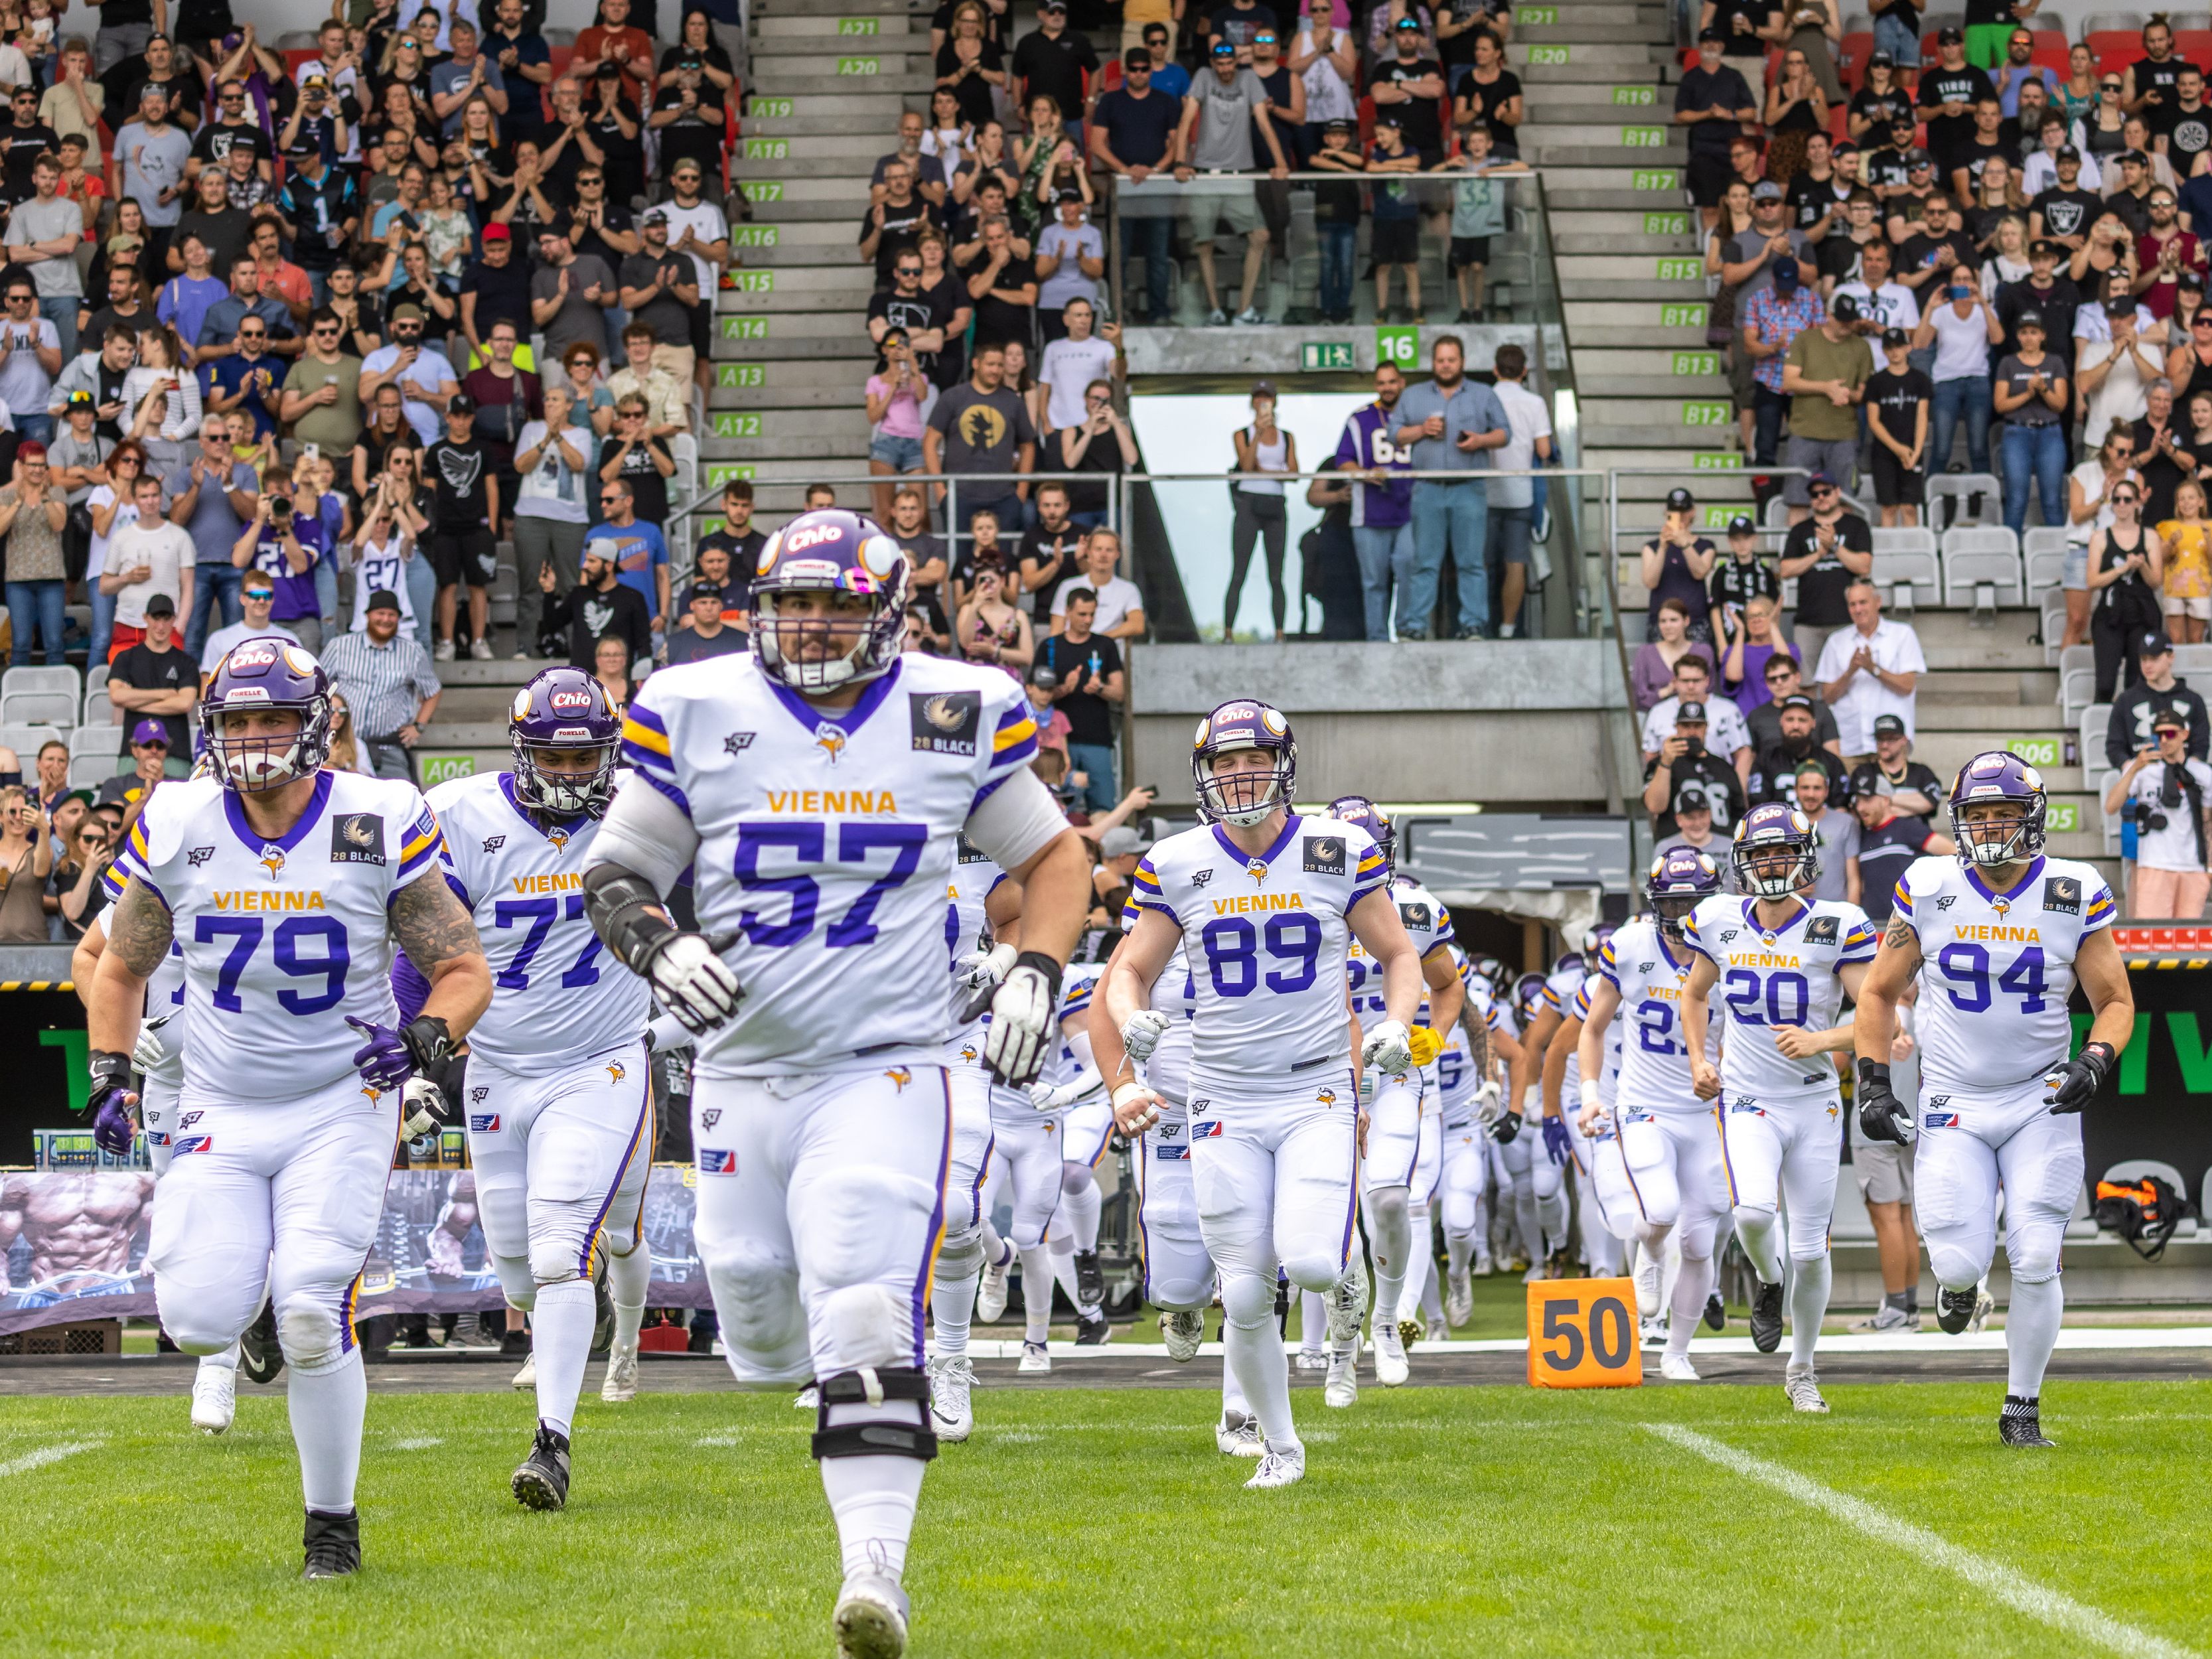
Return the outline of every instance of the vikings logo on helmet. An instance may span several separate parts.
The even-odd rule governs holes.
[[[794,690],[819,692],[879,677],[895,663],[902,641],[911,567],[904,550],[872,520],[850,511],[831,508],[803,514],[784,525],[764,545],[751,590],[757,619],[750,638],[756,661],[770,678]],[[807,592],[855,596],[868,601],[859,613],[842,613],[834,605],[799,611],[785,601]]]
[[[1340,821],[1356,824],[1367,830],[1382,855],[1387,873],[1395,872],[1395,830],[1389,818],[1371,799],[1359,794],[1338,797],[1328,803],[1328,816]]]
[[[2024,862],[2040,854],[2045,845],[2048,800],[2045,785],[2038,769],[2008,751],[1988,751],[1975,757],[1956,775],[1947,806],[1960,859],[1968,864],[1988,867]],[[1978,809],[2008,806],[2009,812],[1993,813]]]
[[[313,775],[327,757],[333,716],[328,676],[313,656],[296,647],[264,638],[241,641],[219,664],[203,690],[198,714],[209,751],[228,788],[260,793]],[[250,732],[241,720],[234,734],[233,716],[250,718],[270,713],[295,712],[298,720],[289,732],[261,720]]]
[[[602,817],[611,797],[623,726],[603,687],[586,672],[566,665],[544,670],[517,693],[510,710],[509,738],[514,796],[521,805],[555,817]],[[542,758],[553,750],[572,755],[577,751],[597,751],[590,771],[548,770]],[[563,831],[556,846],[564,846],[568,836]]]
[[[1769,802],[1753,808],[1738,823],[1731,852],[1731,863],[1745,890],[1773,901],[1786,898],[1815,880],[1819,873],[1818,833],[1804,813],[1784,803]]]
[[[1683,939],[1683,922],[1701,900],[1722,890],[1718,866],[1708,856],[1684,845],[1670,848],[1654,861],[1646,884],[1646,893],[1663,933],[1672,941]]]
[[[1273,708],[1249,699],[1223,703],[1200,721],[1194,740],[1192,770],[1200,810],[1215,819],[1245,827],[1261,823],[1279,807],[1288,808],[1294,792],[1297,746],[1288,720]],[[1271,764],[1266,770],[1237,770],[1217,775],[1212,763],[1221,756],[1252,750],[1269,758]]]

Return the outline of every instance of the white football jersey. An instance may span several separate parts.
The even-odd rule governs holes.
[[[1462,1028],[1455,1025],[1434,1065],[1437,1085],[1437,1108],[1445,1129],[1464,1128],[1472,1119],[1474,1097],[1481,1079],[1469,1056]]]
[[[391,1024],[398,1017],[388,976],[393,951],[387,908],[400,888],[437,872],[441,836],[434,815],[410,783],[324,770],[305,812],[285,836],[268,842],[250,829],[237,796],[215,778],[169,781],[154,792],[117,861],[124,882],[143,881],[170,910],[186,980],[183,1016],[186,1095],[282,1103],[318,1093],[354,1074],[352,1057],[363,1041],[345,1018]]]
[[[1058,1086],[1071,1081],[1085,1069],[1068,1041],[1072,1030],[1086,1030],[1094,992],[1103,970],[1103,963],[1069,963],[1064,974],[1055,1027],[1056,1038],[1041,1075],[1041,1080]]]
[[[1547,976],[1540,994],[1540,1008],[1550,1010],[1564,1018],[1571,1011],[1574,1000],[1589,975],[1587,968],[1578,963],[1572,967],[1560,969]]]
[[[1161,1034],[1152,1055],[1142,1063],[1141,1073],[1147,1085],[1162,1095],[1166,1103],[1164,1115],[1181,1119],[1185,1109],[1178,1102],[1188,1097],[1192,1048],[1192,1017],[1196,1003],[1196,984],[1187,952],[1179,945],[1151,988],[1147,1006],[1170,1017],[1170,1024]],[[1121,912],[1121,925],[1125,932],[1134,927],[1139,915],[1133,890]]]
[[[1770,933],[1760,928],[1754,899],[1723,894],[1702,901],[1684,924],[1689,950],[1711,960],[1721,975],[1708,1000],[1714,1011],[1723,1010],[1733,1037],[1719,1061],[1724,1091],[1760,1100],[1782,1100],[1838,1092],[1838,1075],[1827,1053],[1793,1061],[1776,1046],[1771,1029],[1782,1025],[1820,1031],[1835,1025],[1844,992],[1838,969],[1846,963],[1871,961],[1877,944],[1876,931],[1860,907],[1838,901],[1797,902],[1790,921]]]
[[[1350,1034],[1346,1006],[1349,933],[1346,915],[1360,900],[1386,887],[1385,862],[1364,829],[1335,820],[1291,815],[1272,848],[1259,856],[1242,853],[1218,826],[1201,825],[1157,842],[1132,878],[1132,903],[1173,920],[1182,933],[1194,983],[1193,1066],[1211,1075],[1281,1079],[1349,1057]]]
[[[945,945],[952,971],[957,973],[962,957],[988,947],[989,932],[984,907],[988,895],[1005,877],[1003,871],[963,835],[958,840],[955,867],[946,889]],[[952,1018],[957,1025],[959,1009],[973,994],[955,982],[951,989]],[[956,1039],[981,1028],[988,1022],[987,1012],[955,1033]]]
[[[1608,1024],[1604,1040],[1605,1062],[1598,1084],[1599,1099],[1609,1108],[1616,1096],[1622,1051],[1623,1020],[1617,1017]],[[1580,1098],[1579,1044],[1568,1049],[1561,1091],[1562,1110],[1572,1110]],[[1572,1017],[1586,1023],[1591,1012],[1590,996],[1602,975],[1595,972],[1586,975],[1568,1010]]]
[[[458,778],[433,788],[428,799],[441,828],[446,877],[473,913],[494,981],[491,1004],[470,1033],[469,1043],[507,1072],[525,1077],[548,1074],[640,1038],[650,1017],[650,987],[605,951],[586,915],[580,871],[599,823],[587,816],[544,828],[517,801],[511,773]]]
[[[1705,1112],[1711,1107],[1694,1095],[1680,1017],[1681,997],[1694,959],[1685,948],[1678,957],[1653,919],[1638,917],[1618,929],[1601,952],[1600,973],[1617,988],[1621,1000],[1613,1021],[1620,1026],[1621,1059],[1615,1097],[1621,1109],[1667,1113]],[[1717,1055],[1723,1019],[1717,1005],[1708,1024],[1708,1058]]]
[[[1923,957],[1917,1021],[1922,1102],[1940,1092],[1981,1097],[2009,1091],[2041,1077],[2069,1059],[2072,1036],[2068,1004],[2075,984],[2074,963],[2082,937],[2111,926],[2118,915],[2111,890],[2091,865],[2039,856],[2023,881],[2002,896],[1992,892],[1979,872],[1953,857],[1923,857],[1911,863],[1895,889],[1893,915],[1915,930]]]
[[[749,656],[730,655],[660,670],[642,685],[626,714],[623,752],[640,776],[686,812],[701,838],[695,859],[696,910],[703,933],[734,936],[724,956],[746,994],[734,1018],[700,1044],[698,1070],[711,1077],[799,1075],[868,1062],[939,1064],[951,1028],[949,998],[930,988],[945,983],[945,893],[953,882],[959,832],[979,802],[1030,762],[1036,730],[1019,683],[997,671],[909,653],[868,685],[850,710],[829,714],[764,675]]]

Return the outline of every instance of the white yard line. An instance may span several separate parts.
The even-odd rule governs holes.
[[[0,1463],[0,1478],[30,1472],[81,1453],[97,1449],[105,1443],[101,1439],[62,1443],[44,1447]]]
[[[1932,1532],[1779,1464],[1754,1456],[1676,1424],[1648,1423],[1642,1425],[1649,1432],[1731,1472],[1761,1483],[1867,1535],[1956,1575],[1996,1601],[2068,1635],[2132,1659],[2194,1659],[2191,1650],[2118,1620],[2038,1583],[1998,1562],[1954,1544]]]

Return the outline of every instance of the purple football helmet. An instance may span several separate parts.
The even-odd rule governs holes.
[[[830,508],[803,513],[769,537],[750,580],[756,618],[750,639],[755,657],[765,673],[793,690],[820,694],[879,677],[895,664],[902,648],[911,564],[898,544],[870,519],[848,510]],[[866,600],[866,611],[848,617],[780,615],[784,597],[802,592],[846,593]]]
[[[1811,821],[1796,808],[1781,802],[1768,802],[1751,809],[1738,823],[1730,858],[1742,890],[1771,901],[1786,898],[1815,879],[1819,872],[1819,838]],[[1775,854],[1791,855],[1786,863],[1777,863]]]
[[[1529,971],[1520,975],[1516,981],[1514,990],[1514,1007],[1525,1024],[1528,1023],[1534,1010],[1540,1000],[1546,982],[1546,975]]]
[[[1389,816],[1365,796],[1348,795],[1334,799],[1328,806],[1328,817],[1359,826],[1370,834],[1390,872],[1395,874],[1395,833]]]
[[[243,641],[227,654],[207,681],[199,705],[199,718],[215,769],[228,788],[246,793],[273,790],[316,773],[329,753],[334,713],[329,678],[313,655],[288,637],[266,636]],[[267,710],[295,711],[300,718],[293,732],[226,734],[226,716]]]
[[[1237,700],[1220,705],[1200,722],[1194,736],[1192,769],[1198,800],[1214,820],[1245,827],[1261,823],[1274,810],[1291,806],[1295,781],[1297,745],[1286,718],[1276,708],[1255,700]],[[1273,758],[1269,770],[1237,773],[1217,779],[1211,763],[1215,757],[1242,750],[1259,750]]]
[[[1669,848],[1655,860],[1647,880],[1646,894],[1663,933],[1672,940],[1683,939],[1682,923],[1700,901],[1723,890],[1719,868],[1709,856],[1685,845]]]
[[[1589,931],[1581,960],[1586,971],[1594,973],[1599,970],[1604,950],[1617,931],[1615,925],[1608,922],[1600,924]]]
[[[582,669],[564,665],[544,670],[517,693],[510,712],[509,735],[515,798],[523,805],[559,817],[603,816],[611,799],[621,738],[621,723],[602,684]],[[544,750],[597,750],[599,757],[595,769],[586,774],[550,772],[539,766],[538,755]]]
[[[2045,844],[2048,799],[2039,771],[2022,759],[2007,751],[1986,751],[1972,758],[1954,777],[1947,807],[1961,861],[1987,868],[2023,862],[2040,854]],[[2013,807],[2010,812],[1968,819],[1967,810],[1984,804]]]

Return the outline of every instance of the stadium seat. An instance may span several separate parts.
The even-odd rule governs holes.
[[[2107,769],[2103,765],[2106,735],[2109,726],[2112,706],[2109,703],[2094,703],[2082,711],[2076,728],[2081,763],[2085,773],[2093,775]]]
[[[2092,1217],[2087,1198],[2087,1186],[2086,1181],[2077,1188],[2073,1209],[2066,1226],[2064,1237],[2070,1239],[2088,1240],[2098,1237],[2098,1230]]]
[[[96,788],[118,773],[118,766],[117,757],[112,755],[103,757],[87,754],[72,756],[70,764],[68,780],[71,788]]]
[[[1848,89],[1856,91],[1863,86],[1866,61],[1874,49],[1871,29],[1853,27],[1863,22],[1863,19],[1856,18],[1847,21],[1845,31],[1838,45],[1837,64],[1839,78]]]
[[[1990,527],[1958,527],[1945,532],[1942,538],[1944,604],[1950,608],[1970,608],[1975,612],[1993,612],[2001,603],[2020,604],[2023,596],[2019,550],[2013,532],[2003,526]]]
[[[2136,14],[2091,15],[2082,38],[2095,58],[2100,72],[2124,72],[2142,53],[2141,32],[2143,18]]]
[[[2057,666],[2059,662],[2066,622],[2066,603],[2063,589],[2046,589],[2039,595],[2039,629],[2046,666]]]
[[[2174,672],[2179,675],[2212,676],[2212,643],[2176,646]]]
[[[80,692],[79,672],[70,666],[22,665],[9,668],[0,674],[0,697],[24,692],[62,692],[75,696]]]
[[[2063,526],[2039,526],[2027,530],[2021,540],[2027,592],[2036,595],[2060,586],[2063,579],[2063,568],[2067,552],[2067,532]]]
[[[111,668],[104,662],[88,668],[84,674],[83,689],[87,693],[106,684],[111,676]]]
[[[50,725],[65,728],[76,725],[80,710],[79,700],[74,690],[0,690],[0,726]]]
[[[1876,528],[1871,531],[1873,554],[1871,580],[1887,592],[1890,608],[1899,614],[1911,612],[1918,605],[1936,605],[1941,599],[1941,574],[1935,532],[1923,528]]]
[[[2075,722],[2094,701],[2094,647],[2086,644],[2063,648],[2059,658],[2060,685],[2059,702],[2063,718]]]
[[[2181,19],[2176,18],[2175,50],[2177,56],[2201,66],[2212,61],[2212,29],[2200,28],[2182,29],[2179,26]]]
[[[88,727],[110,727],[113,725],[112,703],[105,684],[87,691],[83,702],[80,726]]]
[[[1987,526],[2002,524],[2002,486],[1996,476],[1984,473],[1936,474],[1927,479],[1925,519],[1929,527],[1941,532],[1963,523]],[[1965,516],[1975,495],[1980,498],[1979,513],[1971,520]]]
[[[122,746],[120,729],[111,723],[96,726],[88,723],[71,731],[68,738],[72,759],[83,756],[103,756],[112,761],[118,758]]]
[[[26,772],[29,771],[39,749],[48,740],[68,741],[67,732],[54,725],[19,725],[0,724],[0,745],[14,750]]]

